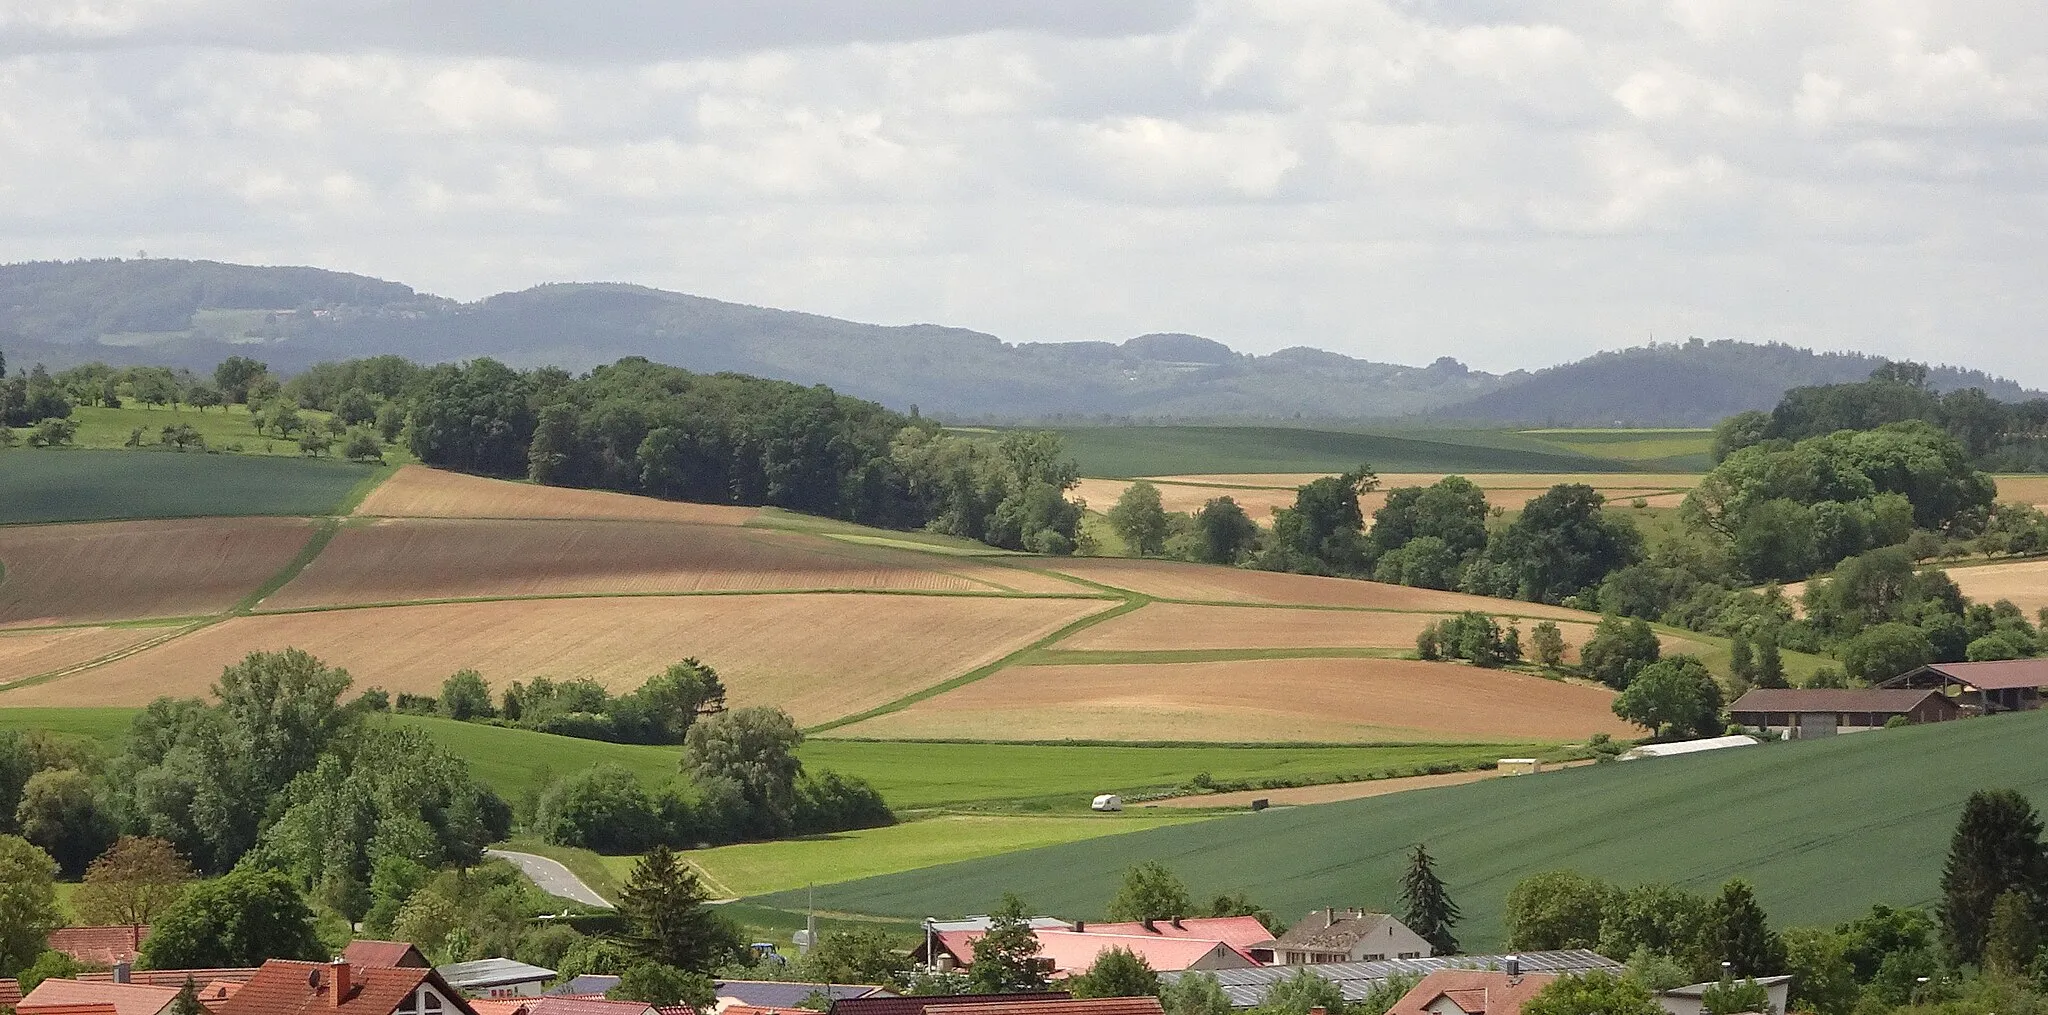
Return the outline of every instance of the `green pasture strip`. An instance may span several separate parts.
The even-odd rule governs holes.
[[[1041,649],[1015,661],[1017,666],[1155,664],[1329,658],[1376,658],[1391,659],[1413,657],[1413,651],[1396,648],[1372,647],[1286,647],[1282,648],[1155,650],[1083,650]]]
[[[913,918],[985,912],[1005,890],[1021,894],[1034,912],[1099,919],[1129,865],[1154,859],[1177,871],[1198,899],[1238,889],[1288,919],[1338,898],[1394,899],[1413,844],[1426,843],[1465,917],[1458,929],[1463,948],[1476,953],[1503,946],[1502,901],[1516,882],[1532,873],[1567,868],[1625,885],[1657,881],[1707,893],[1734,876],[1749,880],[1776,927],[1828,924],[1856,916],[1874,903],[1907,906],[1933,903],[1957,815],[1972,790],[2011,787],[2048,804],[2048,712],[2027,712],[1668,758],[1597,765],[1322,805],[1287,808],[911,871],[818,889],[817,904],[827,910]],[[783,892],[753,901],[784,908],[802,904],[800,893]]]
[[[619,765],[633,772],[646,786],[653,787],[678,777],[681,760],[681,746],[617,744],[492,725],[417,715],[392,715],[387,721],[397,726],[422,730],[445,749],[466,761],[473,775],[509,801],[530,803],[554,780],[602,764]]]
[[[1065,428],[1059,431],[1084,476],[1115,478],[1209,474],[1342,472],[1366,463],[1379,472],[1602,472],[1615,470],[1616,460],[1563,450],[1507,431],[1463,430],[1405,430],[1397,432],[1359,432],[1264,426],[1117,426]]]
[[[125,745],[134,717],[143,710],[129,707],[55,707],[9,708],[0,707],[0,728],[20,731],[43,730],[94,744],[108,755],[116,753]]]
[[[56,448],[0,450],[0,524],[40,524],[77,521],[139,520],[215,516],[317,516],[334,514],[355,487],[374,471],[371,467],[332,461],[240,455]]]
[[[912,921],[840,914],[810,913],[761,907],[742,901],[733,901],[720,906],[719,912],[742,928],[749,941],[790,942],[795,931],[806,929],[806,918],[814,915],[819,930],[825,934],[865,930],[879,930],[898,936],[900,949],[907,950],[913,940],[921,940],[923,932],[920,925]]]
[[[805,888],[1068,842],[1105,837],[1201,821],[1203,814],[1142,814],[1047,816],[1013,815],[942,815],[887,827],[769,842],[747,843],[691,851],[685,856],[737,896],[748,896],[794,889],[795,905],[801,906]]]
[[[1246,746],[1211,744],[1158,745],[903,741],[811,739],[802,746],[800,756],[807,766],[865,778],[898,811],[996,805],[1008,810],[1085,812],[1094,795],[1104,793],[1139,796],[1179,795],[1196,776],[1207,775],[1212,784],[1237,788],[1272,788],[1342,782],[1489,766],[1502,756],[1551,755],[1557,744],[1513,743]]]
[[[340,522],[337,518],[322,519],[294,558],[261,586],[236,603],[228,612],[232,614],[247,614],[253,611],[262,601],[278,591],[294,579],[324,551],[340,528]]]
[[[909,597],[1076,600],[1109,600],[1116,597],[1079,591],[1071,593],[1034,593],[1005,591],[832,588],[794,588],[790,589],[673,591],[612,591],[516,594],[472,597],[451,597],[250,610],[253,615],[271,616],[421,606],[561,600],[735,597],[754,596],[868,595]]]
[[[138,629],[180,626],[210,619],[212,615],[190,615],[94,621],[84,621],[16,627],[0,627],[0,636],[19,635],[41,632],[86,629]]]
[[[396,464],[374,466],[371,474],[358,483],[348,493],[335,507],[335,514],[345,516],[353,515],[370,494],[399,470]]]
[[[1010,665],[1028,653],[1053,644],[1082,630],[1139,608],[1150,600],[1140,597],[1126,599],[1114,607],[1079,619],[994,661],[955,677],[863,712],[833,720],[807,729],[807,733],[815,734],[850,725],[899,710],[982,679]]]

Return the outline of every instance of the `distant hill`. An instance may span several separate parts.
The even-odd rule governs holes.
[[[1710,424],[1742,410],[1770,410],[1789,387],[1865,380],[1886,359],[1861,353],[1817,352],[1776,343],[1762,344],[1694,339],[1682,344],[1653,345],[1597,354],[1589,358],[1527,374],[1509,374],[1495,390],[1430,410],[1429,415],[1445,419],[1512,424],[1610,426]],[[2014,382],[1973,370],[1943,366],[1929,370],[1930,385],[1940,391],[1977,386],[2001,401],[2039,397]]]
[[[830,386],[896,407],[964,420],[1364,420],[1430,415],[1471,421],[1576,424],[1710,422],[1738,409],[1769,407],[1789,385],[1861,378],[1879,359],[1724,341],[1626,350],[1531,374],[1488,375],[1446,357],[1424,367],[1378,363],[1299,346],[1260,357],[1193,334],[1151,334],[1115,342],[1008,343],[985,333],[930,324],[884,326],[732,303],[627,284],[551,284],[462,304],[399,283],[308,267],[255,267],[203,261],[109,259],[0,265],[0,346],[17,365],[43,361],[55,369],[95,359],[117,364],[156,363],[205,370],[229,354],[251,355],[286,373],[320,361],[390,352],[430,362],[492,356],[518,366],[556,365],[575,370],[638,355],[700,371],[734,371]],[[2017,385],[1938,369],[1936,384],[1981,383],[1998,398],[2018,397]]]

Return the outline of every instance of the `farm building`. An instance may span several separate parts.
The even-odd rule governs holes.
[[[505,958],[491,958],[440,966],[437,971],[449,984],[469,995],[494,998],[539,996],[556,974],[553,970]]]
[[[1657,992],[1656,1000],[1668,1015],[1706,1015],[1704,992],[1717,984],[1704,982]],[[1756,978],[1756,983],[1764,988],[1770,1000],[1771,1011],[1787,1011],[1789,990],[1792,978],[1789,974]]]
[[[1270,966],[1213,973],[1236,1010],[1261,1006],[1274,985],[1307,969],[1315,975],[1337,985],[1346,1001],[1364,1000],[1369,992],[1393,976],[1426,975],[1437,971],[1463,969],[1472,970],[1501,969],[1514,958],[1528,974],[1585,972],[1596,969],[1619,973],[1627,967],[1589,950],[1528,951],[1516,956],[1494,954],[1449,956],[1404,960],[1319,964],[1302,967]],[[1177,974],[1162,974],[1162,979],[1171,980]]]
[[[1524,1004],[1557,978],[1559,974],[1460,969],[1434,972],[1427,975],[1389,1009],[1388,1015],[1518,1015]]]
[[[1983,714],[2040,708],[2042,687],[2048,687],[2048,659],[2016,659],[1997,661],[1929,664],[1881,683],[1878,687],[1887,689],[1938,690],[1953,698],[1967,710]]]
[[[1260,964],[1272,964],[1276,942],[1272,933],[1254,916],[1231,917],[1179,918],[1164,920],[1117,923],[1099,923],[1075,922],[1072,929],[1078,933],[1105,934],[1219,941],[1248,954]]]
[[[1755,746],[1758,742],[1753,736],[1733,735],[1665,743],[1645,744],[1631,749],[1619,755],[1618,760],[1627,761],[1661,757],[1671,757],[1737,747]]]
[[[1360,910],[1326,908],[1312,912],[1291,927],[1273,946],[1276,965],[1294,965],[1428,958],[1434,954],[1430,944],[1391,915]]]
[[[1729,709],[1732,722],[1744,727],[1775,732],[1788,737],[1802,739],[1881,728],[1897,716],[1912,724],[1953,720],[1963,715],[1957,703],[1937,690],[1883,689],[1878,688],[1814,689],[1751,689],[1735,701]]]

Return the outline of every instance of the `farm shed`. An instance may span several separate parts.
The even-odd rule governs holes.
[[[1881,683],[1878,687],[1886,689],[1939,690],[1965,708],[1986,714],[1997,712],[2035,709],[2041,706],[2041,688],[2048,687],[2048,659],[2017,659],[2013,660],[1929,664]]]
[[[1360,910],[1326,908],[1312,912],[1291,927],[1273,945],[1275,964],[1294,965],[1428,958],[1434,953],[1430,944],[1391,915]]]
[[[436,971],[452,986],[470,995],[495,998],[539,996],[548,982],[554,979],[556,971],[507,958],[490,958],[440,966]]]
[[[1803,739],[1880,728],[1897,716],[1913,724],[1954,720],[1963,714],[1956,702],[1937,690],[1882,689],[1878,688],[1816,689],[1751,689],[1730,706],[1731,721],[1745,727],[1776,732],[1789,738]]]
[[[1511,957],[1517,959],[1526,973],[1578,973],[1597,969],[1619,973],[1627,967],[1588,949],[1522,952],[1517,956],[1498,954],[1446,956],[1419,959],[1370,962],[1320,964],[1303,967],[1269,966],[1251,969],[1218,971],[1213,973],[1236,1009],[1254,1008],[1263,1003],[1274,984],[1297,974],[1304,968],[1338,986],[1347,1001],[1362,1001],[1373,988],[1395,975],[1424,975],[1443,970],[1504,968]],[[1171,981],[1179,974],[1162,974],[1162,980]]]

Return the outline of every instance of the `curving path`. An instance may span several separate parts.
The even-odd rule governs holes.
[[[588,905],[610,909],[614,906],[597,893],[564,865],[550,858],[530,853],[493,849],[487,849],[485,855],[506,860],[515,865],[544,891],[552,895]]]

